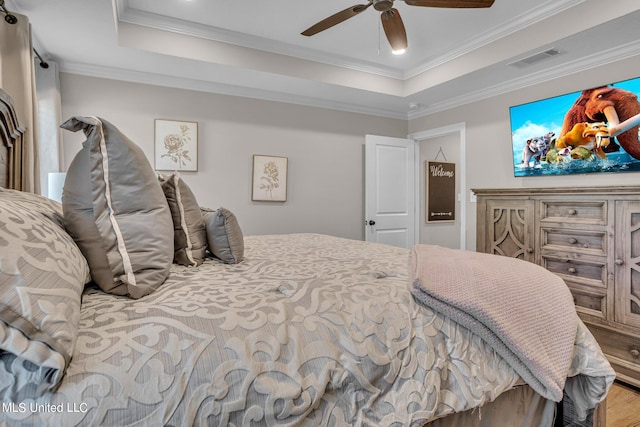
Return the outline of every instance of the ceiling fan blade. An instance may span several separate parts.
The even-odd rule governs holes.
[[[430,7],[451,8],[487,8],[492,6],[495,0],[404,0],[407,5],[414,6]]]
[[[372,0],[367,4],[363,4],[355,5],[326,18],[305,30],[300,34],[307,36],[311,36],[325,30],[342,22],[362,12],[372,5]]]
[[[402,51],[406,49],[408,45],[405,28],[403,22],[397,9],[393,8],[381,13],[382,26],[393,51],[396,52]]]

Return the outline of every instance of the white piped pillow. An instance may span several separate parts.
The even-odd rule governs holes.
[[[170,210],[159,182],[143,151],[110,123],[97,117],[80,117],[76,116],[63,123],[60,127],[73,131],[82,130],[87,137],[82,149],[75,157],[68,170],[62,197],[65,225],[88,261],[93,280],[106,292],[138,298],[151,293],[167,279],[173,259],[173,223]]]
[[[166,176],[159,174],[159,179],[171,211],[174,227],[174,262],[187,266],[199,266],[204,260],[206,255],[207,241],[206,231],[200,208],[194,194],[186,183],[176,171],[172,175]]]

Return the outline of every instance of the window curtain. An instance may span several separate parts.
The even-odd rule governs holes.
[[[46,196],[51,194],[49,187],[49,174],[64,171],[64,162],[62,142],[62,129],[58,126],[62,123],[61,112],[61,102],[59,76],[57,64],[47,60],[49,67],[43,69],[37,60],[35,65],[36,85],[36,92],[38,103],[38,115],[40,167],[40,176],[41,194]]]
[[[11,97],[20,126],[26,128],[21,138],[17,139],[15,144],[9,151],[9,170],[12,175],[9,180],[11,188],[31,192],[40,193],[37,108],[34,65],[29,21],[26,16],[11,12],[17,17],[18,22],[12,25],[0,20],[0,88]]]

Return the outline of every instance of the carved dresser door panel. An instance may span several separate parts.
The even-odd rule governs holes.
[[[533,223],[534,205],[532,200],[493,200],[489,199],[487,203],[487,242],[490,246],[486,249],[489,253],[512,257],[534,262],[534,236]]]
[[[629,325],[640,326],[640,202],[630,201],[618,201],[616,205],[616,224],[617,232],[620,237],[617,241],[615,261],[616,267],[616,283],[617,287],[615,310],[616,321]]]

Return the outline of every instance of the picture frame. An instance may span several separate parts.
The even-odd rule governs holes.
[[[193,121],[184,121],[161,119],[155,119],[154,148],[155,169],[169,171],[198,171],[198,123]]]
[[[253,155],[252,186],[252,201],[283,202],[287,202],[288,158],[279,156],[257,155]]]

